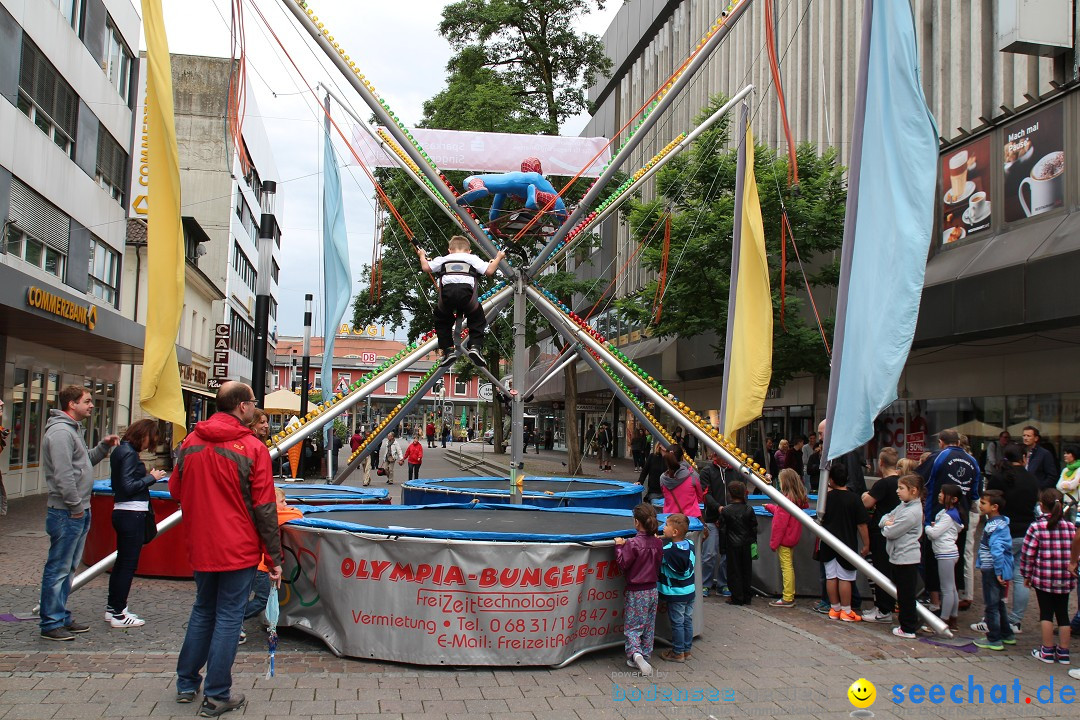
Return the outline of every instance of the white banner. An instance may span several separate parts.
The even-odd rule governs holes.
[[[282,529],[285,566],[279,625],[294,627],[321,637],[336,655],[429,665],[557,665],[585,651],[623,644],[624,579],[615,561],[614,543],[540,543],[428,540],[400,536],[393,538],[285,525]],[[703,614],[700,601],[694,607],[695,636],[703,631]],[[658,636],[670,637],[666,613],[657,614]]]
[[[504,172],[521,171],[521,161],[528,157],[540,158],[545,175],[573,176],[584,168],[583,177],[598,177],[612,155],[604,137],[591,138],[425,129],[410,129],[411,135],[441,170],[460,170],[476,172]],[[353,125],[353,142],[363,162],[370,167],[399,167],[367,132]]]

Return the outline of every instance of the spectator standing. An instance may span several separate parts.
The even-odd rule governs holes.
[[[436,448],[435,437],[436,428],[434,422],[429,421],[426,426],[426,432],[427,448]]]
[[[644,488],[646,502],[650,502],[654,499],[663,497],[661,478],[666,469],[665,454],[662,443],[657,442],[654,446],[653,452],[648,455],[642,468],[638,481]]]
[[[727,558],[727,573],[731,597],[726,601],[729,605],[750,605],[753,596],[752,581],[752,545],[757,542],[758,527],[756,515],[746,502],[746,486],[742,481],[734,480],[728,487],[729,502],[721,512],[718,526],[724,537]]]
[[[1011,437],[1008,431],[1002,431],[995,442],[990,443],[987,448],[985,465],[984,466],[984,474],[988,476],[1001,470],[1004,464],[1003,450],[1011,443]]]
[[[1062,494],[1053,487],[1042,491],[1040,498],[1041,515],[1029,528],[1025,537],[1019,571],[1026,585],[1035,589],[1040,611],[1041,647],[1032,650],[1032,657],[1046,663],[1070,664],[1070,645],[1071,631],[1068,612],[1070,594],[1077,584],[1076,572],[1070,572],[1070,552],[1076,532],[1075,524],[1064,519]],[[1055,623],[1059,640],[1054,644]]]
[[[424,448],[417,434],[413,439],[406,449],[404,457],[408,464],[408,480],[419,479],[419,473],[423,458]]]
[[[92,467],[103,460],[119,441],[118,435],[108,435],[90,451],[86,447],[82,424],[92,413],[94,406],[90,392],[80,386],[71,385],[62,389],[58,396],[60,409],[50,410],[42,445],[43,466],[48,490],[46,530],[51,542],[42,578],[40,601],[40,633],[42,638],[60,641],[73,641],[74,634],[88,632],[89,626],[75,621],[66,606],[71,586],[71,577],[80,562],[91,521],[90,505],[93,483]]]
[[[1064,515],[1067,520],[1075,523],[1078,517],[1077,509],[1080,498],[1080,446],[1070,444],[1065,446],[1063,453],[1064,465],[1056,487],[1063,495],[1064,501]]]
[[[110,575],[105,618],[113,628],[131,628],[143,626],[146,622],[128,609],[128,597],[146,535],[147,521],[154,522],[149,489],[167,474],[162,470],[148,471],[139,457],[140,453],[157,446],[158,440],[158,421],[153,419],[143,419],[134,423],[129,427],[111,458],[111,485],[114,496],[114,501],[111,521],[116,535],[117,557]]]
[[[1035,519],[1035,509],[1039,499],[1038,480],[1024,467],[1021,447],[1011,444],[1002,451],[1003,468],[987,480],[986,489],[1001,492],[1004,502],[1004,507],[1008,509],[1008,533],[1010,537],[1013,567],[1019,567],[1023,541],[1028,528]],[[1020,631],[1030,596],[1028,587],[1022,583],[1014,583],[1012,590],[1012,608],[1007,615],[1013,633]]]
[[[1025,468],[1033,474],[1038,482],[1040,490],[1054,487],[1058,479],[1058,475],[1054,459],[1050,452],[1040,445],[1041,437],[1039,429],[1029,425],[1023,429],[1022,439],[1025,449]]]
[[[874,567],[892,581],[896,583],[885,537],[882,532],[880,524],[883,518],[894,510],[900,503],[897,491],[900,474],[897,468],[899,454],[895,448],[886,447],[879,453],[878,462],[880,477],[862,496],[862,501],[869,514],[868,530],[871,552],[871,559]],[[873,622],[891,623],[894,615],[895,599],[881,587],[874,585],[874,607],[863,612],[863,620]]]
[[[721,512],[728,501],[727,494],[727,478],[728,466],[721,459],[718,453],[710,451],[710,462],[701,469],[700,479],[704,495],[705,508],[702,520],[706,527],[707,533],[703,533],[701,544],[702,580],[703,597],[709,597],[712,592],[717,591],[724,596],[729,596],[727,574],[726,545],[718,524]]]
[[[841,542],[864,557],[870,553],[867,525],[868,515],[861,501],[861,494],[856,494],[847,488],[847,469],[842,464],[833,464],[829,471],[829,487],[822,527],[830,532]],[[852,609],[852,590],[857,572],[848,560],[843,559],[829,544],[821,543],[819,555],[821,562],[825,563],[826,585],[830,604],[829,617],[847,622],[860,622],[863,618]]]
[[[404,455],[399,443],[395,437],[395,433],[391,431],[387,436],[386,441],[386,450],[384,460],[386,478],[386,484],[393,484],[395,465],[399,466],[404,464]]]
[[[270,457],[266,446],[252,435],[247,425],[254,415],[255,399],[250,386],[232,380],[222,385],[216,396],[218,412],[196,426],[180,448],[177,465],[169,480],[171,496],[182,504],[188,535],[188,556],[194,572],[196,596],[177,664],[177,703],[193,703],[203,680],[202,667],[207,667],[200,716],[214,717],[247,704],[244,695],[231,692],[231,670],[255,570],[265,552],[274,564],[268,575],[273,584],[280,583],[282,558]]]

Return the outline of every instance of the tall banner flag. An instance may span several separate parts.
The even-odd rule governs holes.
[[[733,239],[723,382],[720,416],[720,432],[730,436],[760,416],[771,379],[772,367],[773,308],[762,218],[754,168],[754,141],[748,122],[750,106],[744,102],[739,119],[739,135],[743,140],[739,147],[736,184]]]
[[[173,424],[173,443],[178,444],[186,436],[186,418],[175,346],[184,303],[185,285],[184,241],[180,215],[181,201],[179,163],[175,128],[170,56],[160,0],[142,0],[144,31],[147,45],[146,144],[149,170],[153,177],[153,187],[148,193],[148,286],[153,289],[153,302],[148,304],[140,397],[141,408],[153,416]]]
[[[914,20],[909,2],[865,0],[864,19],[836,322],[827,411],[828,424],[823,454],[831,460],[865,444],[872,437],[874,418],[897,398],[897,385],[910,350],[916,326],[933,221],[938,155],[938,133],[921,88]]]
[[[323,397],[324,401],[330,398],[336,391],[332,376],[334,342],[338,327],[351,298],[350,265],[339,169],[330,135],[331,128],[329,98],[327,100],[324,127],[323,199],[323,216],[324,346],[321,375]],[[328,442],[327,447],[332,449],[332,444]]]

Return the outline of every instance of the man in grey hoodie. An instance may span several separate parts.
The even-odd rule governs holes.
[[[110,448],[118,444],[120,438],[115,434],[107,436],[92,450],[87,450],[81,423],[92,414],[94,406],[91,394],[82,387],[72,385],[62,389],[59,395],[60,410],[51,410],[45,429],[42,450],[48,493],[46,530],[50,538],[50,547],[42,578],[40,602],[40,621],[41,637],[52,640],[71,641],[75,634],[89,631],[89,626],[75,622],[66,607],[72,576],[78,566],[90,525],[90,500],[93,484],[92,467],[108,455]]]

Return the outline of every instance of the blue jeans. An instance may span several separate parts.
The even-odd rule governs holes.
[[[987,641],[992,642],[1000,642],[1004,639],[1011,639],[1014,635],[1008,624],[1008,617],[1004,600],[1002,596],[1003,587],[998,583],[994,569],[982,569],[982,585],[984,598],[985,612],[984,620],[987,626]],[[1015,581],[1012,585],[1015,590]]]
[[[198,692],[201,680],[201,668],[206,665],[206,681],[203,690],[205,696],[217,699],[229,699],[232,679],[231,670],[235,657],[245,609],[252,582],[255,566],[239,570],[220,572],[195,571],[196,596],[183,645],[179,655],[177,667],[177,692]]]
[[[254,596],[247,602],[243,618],[245,620],[255,617],[266,609],[268,599],[271,589],[271,585],[268,573],[256,570],[251,585],[250,591]]]
[[[1012,594],[1012,608],[1008,613],[1009,622],[1016,625],[1020,625],[1025,613],[1029,601],[1030,589],[1021,581],[1012,583],[1010,590]],[[1012,549],[1014,561],[1014,568],[1020,568],[1020,558],[1024,537],[1012,538]]]
[[[675,653],[685,653],[691,650],[693,634],[693,598],[688,601],[672,602],[667,603],[669,619],[671,629],[673,649]]]
[[[40,600],[40,629],[46,631],[72,624],[72,617],[66,606],[71,587],[72,576],[78,567],[90,526],[90,512],[88,508],[81,518],[73,519],[66,509],[47,508],[46,531],[50,539],[50,546],[42,578]]]

